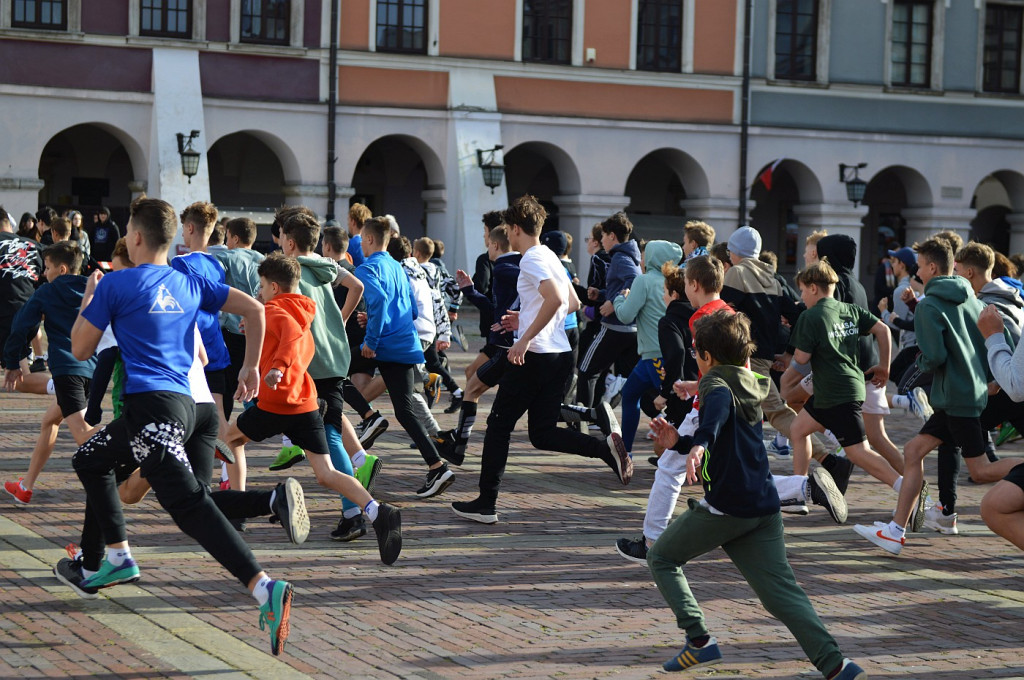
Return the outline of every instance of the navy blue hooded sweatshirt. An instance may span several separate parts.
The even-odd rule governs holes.
[[[611,260],[607,271],[605,289],[601,292],[604,300],[614,300],[623,290],[631,287],[634,279],[642,274],[640,267],[641,256],[637,242],[633,239],[612,247],[610,252]],[[610,316],[602,317],[602,322],[612,330],[623,332],[636,332],[636,322],[627,324],[620,321],[614,313]]]
[[[491,288],[489,297],[476,290],[472,285],[461,289],[462,295],[481,311],[481,316],[486,312],[496,323],[509,309],[516,309],[517,294],[517,283],[520,271],[521,254],[513,251],[500,256],[493,261],[490,283]],[[495,331],[488,329],[488,343],[501,347],[511,347],[515,341],[514,332]]]
[[[86,361],[78,361],[71,353],[70,332],[79,312],[87,281],[85,276],[66,274],[40,287],[18,312],[13,319],[10,335],[3,350],[5,366],[16,367],[21,359],[29,355],[29,344],[45,316],[44,328],[48,343],[48,365],[53,376],[79,376],[91,378],[95,367],[95,356]]]

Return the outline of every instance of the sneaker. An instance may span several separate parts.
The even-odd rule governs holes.
[[[40,357],[36,357],[30,364],[29,369],[30,373],[35,373],[46,372],[48,369],[47,365],[46,360]]]
[[[468,502],[455,502],[451,504],[451,508],[456,515],[463,518],[485,524],[493,524],[497,523],[498,519],[493,503],[487,504],[478,498]]]
[[[455,477],[446,464],[442,464],[440,467],[428,470],[424,486],[416,491],[416,495],[421,498],[429,498],[443,493],[454,481]]]
[[[464,332],[460,324],[453,324],[452,328],[451,337],[452,341],[456,343],[464,352],[468,351],[469,345]]]
[[[98,588],[93,588],[83,587],[81,582],[85,579],[82,573],[82,563],[81,559],[77,559],[61,558],[53,569],[53,572],[57,579],[69,587],[77,594],[81,597],[87,599],[94,599],[98,598]]]
[[[302,544],[308,537],[310,529],[310,522],[304,501],[304,495],[301,485],[293,478],[289,478],[277,485],[273,505],[273,513],[280,521],[290,542],[294,544]]]
[[[231,489],[231,484],[229,479],[224,479],[219,482],[219,490],[226,491]]]
[[[431,408],[438,403],[440,396],[440,392],[442,385],[441,376],[436,373],[430,373],[428,378],[424,386],[424,392],[428,408]]]
[[[717,644],[717,639],[712,636],[702,648],[693,647],[688,638],[685,646],[678,655],[663,664],[663,670],[671,672],[675,672],[717,664],[722,661],[722,655]]]
[[[267,603],[259,606],[260,613],[259,624],[261,630],[265,630],[269,633],[272,653],[276,656],[280,654],[290,631],[289,626],[289,620],[291,605],[293,597],[293,585],[285,581],[277,580],[268,583],[269,598]]]
[[[924,516],[923,528],[943,534],[948,535],[958,535],[957,520],[957,513],[953,513],[949,515],[944,515],[942,505],[936,504],[931,507],[926,509]]]
[[[933,408],[931,407],[928,395],[922,387],[914,387],[907,395],[910,403],[909,410],[920,419],[924,422],[928,421],[934,413]]]
[[[905,542],[905,537],[896,537],[891,534],[888,524],[877,523],[872,526],[861,525],[859,524],[854,526],[854,530],[860,535],[893,555],[899,555]]]
[[[835,454],[830,454],[821,461],[821,466],[827,470],[835,483],[841,494],[845,496],[854,466],[852,462],[844,456],[840,456]]]
[[[648,549],[645,537],[641,536],[633,539],[621,538],[616,541],[616,550],[619,555],[629,561],[646,565]]]
[[[268,468],[272,471],[278,471],[287,469],[304,460],[305,460],[305,454],[302,448],[298,446],[292,445],[293,446],[283,447],[275,459]]]
[[[649,456],[648,459],[649,464],[655,467],[658,467],[659,456]]]
[[[356,468],[354,476],[371,496],[373,495],[373,489],[375,485],[375,481],[383,466],[382,463],[377,456],[366,454],[364,463],[360,467]]]
[[[376,439],[388,429],[389,425],[389,421],[382,416],[379,411],[376,411],[361,422],[359,426],[359,440],[365,450],[371,448]]]
[[[605,438],[607,445],[611,454],[617,475],[623,485],[628,485],[631,479],[633,472],[633,464],[630,456],[626,449],[620,434],[613,432]]]
[[[451,400],[449,406],[444,409],[444,414],[451,414],[455,413],[460,410],[461,406],[463,402],[463,397],[464,393],[458,395],[457,397],[455,393],[451,393]]]
[[[365,517],[360,514],[350,518],[342,517],[337,526],[337,528],[330,533],[330,538],[335,541],[344,542],[349,542],[358,538],[366,534]]]
[[[862,668],[850,659],[844,659],[840,672],[831,680],[866,680],[868,676]]]
[[[131,557],[126,557],[120,566],[114,566],[105,557],[101,562],[99,570],[91,576],[82,580],[79,585],[85,590],[106,588],[120,584],[133,583],[140,579],[140,571],[136,563]]]
[[[766,451],[776,459],[781,459],[792,460],[792,448],[788,445],[778,446],[774,439],[765,442]]]
[[[239,533],[247,533],[247,523],[245,519],[231,519],[227,519],[234,529]]]
[[[602,434],[607,437],[613,433],[621,435],[622,431],[613,409],[607,402],[601,401],[594,409],[597,424]]]
[[[844,523],[847,518],[847,505],[843,495],[839,490],[831,476],[823,467],[817,466],[808,477],[807,486],[807,495],[813,504],[822,506],[827,510],[834,521],[838,524]]]
[[[459,442],[454,430],[440,431],[435,439],[436,447],[440,456],[447,461],[457,466],[461,466],[465,458],[465,446],[460,447]]]
[[[235,457],[231,449],[224,441],[217,439],[215,443],[214,452],[214,458],[228,464],[234,464],[236,461]]]
[[[809,513],[809,509],[805,502],[794,498],[780,500],[780,511],[785,514],[808,515]]]
[[[581,404],[566,404],[562,403],[560,407],[560,417],[561,421],[570,424],[578,424],[582,422],[590,422],[593,418],[591,410]]]
[[[398,558],[402,550],[401,515],[399,508],[382,502],[378,507],[378,515],[372,524],[376,534],[381,561],[386,565],[392,565]]]
[[[74,560],[82,560],[83,552],[80,547],[76,544],[72,542],[65,546],[65,551],[67,552],[69,559]]]
[[[17,482],[4,482],[5,491],[12,496],[16,505],[28,505],[32,499],[33,490],[23,488],[21,483],[24,478],[19,478]]]
[[[1015,426],[1005,421],[999,429],[999,434],[995,442],[996,447],[1001,446],[1007,442],[1018,437],[1019,434]]]
[[[605,392],[601,400],[612,404],[614,399],[620,397],[621,391],[626,382],[627,378],[617,375],[609,374],[605,380]]]

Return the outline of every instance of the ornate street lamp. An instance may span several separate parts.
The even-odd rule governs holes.
[[[839,168],[840,182],[845,183],[848,198],[855,206],[862,201],[867,187],[867,183],[859,178],[859,170],[866,167],[868,163],[864,162],[854,165],[848,165],[840,163]]]
[[[495,160],[494,157],[496,151],[503,149],[503,145],[499,144],[488,150],[477,150],[478,164],[483,174],[484,184],[491,189],[492,196],[496,187],[501,185],[504,174],[505,166]],[[488,154],[486,162],[484,159],[484,154]]]
[[[192,130],[188,136],[182,133],[177,133],[177,137],[178,151],[181,158],[182,170],[183,174],[188,178],[188,183],[191,184],[191,178],[197,174],[200,161],[200,153],[192,148],[192,143],[200,134],[200,130]]]

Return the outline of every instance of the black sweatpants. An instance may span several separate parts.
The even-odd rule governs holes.
[[[429,466],[440,461],[435,442],[415,415],[413,408],[413,394],[418,377],[415,365],[378,361],[378,369],[390,395],[397,420],[412,438],[425,462]]]
[[[577,401],[588,407],[593,407],[595,387],[598,375],[616,363],[619,371],[627,367],[630,369],[619,375],[628,375],[638,358],[637,345],[637,334],[612,330],[603,324],[587,350],[579,356],[579,375],[577,387]],[[622,361],[618,362],[621,356]]]
[[[222,329],[222,334],[228,351],[230,363],[225,372],[225,391],[223,397],[224,418],[229,421],[234,405],[233,397],[237,388],[238,376],[244,360],[245,348],[245,336]]]
[[[434,342],[430,343],[423,347],[426,368],[428,372],[436,373],[440,375],[442,382],[449,393],[453,393],[460,388],[441,358],[441,354],[436,350],[436,337]]]

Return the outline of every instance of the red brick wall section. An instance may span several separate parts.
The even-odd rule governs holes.
[[[454,56],[511,60],[514,56],[515,28],[515,0],[444,0],[440,7],[439,51],[442,56]]]
[[[0,40],[0,82],[14,84],[63,88],[77,88],[120,91],[151,92],[152,53],[146,49],[69,44],[65,44],[56,49],[54,43],[14,40]]]
[[[622,0],[589,0],[586,4],[586,11],[584,17],[584,49],[593,47],[596,51],[595,61],[585,65],[616,69],[628,69],[630,56],[630,3]]]
[[[339,68],[339,103],[354,105],[444,109],[448,103],[448,72],[442,72],[343,66]]]
[[[369,0],[344,0],[341,4],[341,17],[339,39],[339,44],[342,49],[368,51],[370,5]]]
[[[317,101],[319,97],[319,63],[314,60],[200,52],[199,59],[202,91],[205,96],[280,101]]]
[[[128,18],[128,3],[123,0],[91,0],[82,3],[81,12],[82,31],[88,34],[100,34],[125,36],[129,33]]]
[[[209,42],[228,42],[230,39],[230,0],[208,0],[207,7],[207,16],[206,37]]]

